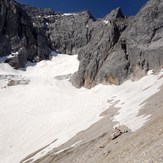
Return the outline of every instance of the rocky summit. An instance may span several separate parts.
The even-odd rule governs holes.
[[[122,12],[120,8],[114,10],[103,18],[99,19],[94,18],[92,14],[88,11],[84,11],[76,13],[67,13],[65,14],[53,11],[50,9],[40,9],[33,7],[16,3],[14,0],[0,0],[0,18],[1,22],[0,27],[0,56],[7,56],[12,54],[12,57],[7,58],[5,62],[7,62],[15,68],[25,67],[27,61],[36,62],[49,58],[51,51],[55,51],[58,53],[62,53],[70,55],[77,54],[80,64],[77,72],[71,77],[71,81],[76,87],[80,87],[84,86],[90,88],[100,83],[109,83],[118,85],[128,79],[132,79],[134,80],[140,78],[146,74],[146,72],[152,69],[156,72],[163,67],[163,0],[150,0],[140,11],[136,16],[130,17],[126,17]]]

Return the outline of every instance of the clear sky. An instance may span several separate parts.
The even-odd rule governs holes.
[[[51,8],[55,11],[64,12],[74,12],[86,10],[89,10],[95,17],[100,18],[104,16],[109,13],[112,9],[119,7],[121,7],[122,10],[124,14],[128,16],[131,15],[135,15],[140,9],[148,0],[16,0],[19,2],[25,4],[29,4],[36,7],[45,8]]]

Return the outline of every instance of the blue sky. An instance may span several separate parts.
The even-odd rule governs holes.
[[[55,11],[64,12],[74,12],[86,10],[89,10],[95,17],[100,18],[104,16],[109,13],[112,9],[119,7],[121,7],[122,10],[124,14],[128,16],[131,15],[135,15],[139,10],[148,0],[16,0],[21,3],[33,5],[33,6],[43,8],[51,8]]]

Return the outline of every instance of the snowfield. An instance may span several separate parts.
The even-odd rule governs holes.
[[[32,157],[33,161],[45,155],[54,148],[64,143],[81,131],[86,129],[103,117],[98,116],[108,108],[115,101],[120,100],[115,106],[120,108],[119,112],[113,117],[113,121],[117,121],[117,125],[125,125],[134,132],[143,126],[146,121],[150,118],[150,115],[144,115],[138,116],[139,111],[143,106],[145,100],[159,91],[159,89],[163,83],[163,70],[157,76],[150,73],[145,77],[140,80],[135,82],[127,81],[120,86],[110,85],[99,85],[89,90],[84,88],[78,89],[73,87],[66,76],[77,71],[79,63],[76,55],[72,56],[64,55],[53,56],[52,61],[42,61],[35,65],[29,65],[25,71],[21,70],[15,70],[8,65],[9,64],[0,63],[0,138],[0,163],[17,163],[30,154],[45,146],[48,146]],[[12,86],[8,86],[8,82],[12,80],[25,80],[29,81],[29,84],[16,84]],[[57,80],[58,76],[60,76],[61,80]],[[110,102],[106,102],[109,100],[113,100]]]

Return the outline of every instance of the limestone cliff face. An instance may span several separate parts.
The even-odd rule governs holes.
[[[0,3],[0,23],[1,21],[0,28],[0,56],[6,56],[12,53],[16,53],[13,57],[5,61],[10,63],[14,68],[24,67],[27,61],[27,60],[32,61],[36,59],[37,57],[37,60],[47,59],[49,54],[49,47],[48,47],[46,42],[46,38],[43,32],[37,28],[37,29],[34,28],[31,22],[31,20],[27,15],[22,9],[21,6],[14,1],[12,0],[1,0]]]
[[[124,60],[121,55],[120,58],[115,58],[119,60],[120,61],[114,60],[116,61],[112,60],[112,56],[110,54],[116,49],[114,49],[117,44],[122,33],[124,31],[128,24],[129,19],[125,18],[122,14],[121,10],[118,8],[111,12],[111,14],[106,16],[107,17],[101,20],[97,21],[96,21],[90,24],[89,29],[91,37],[89,43],[85,46],[79,51],[78,59],[80,60],[80,64],[78,72],[74,75],[74,78],[76,86],[84,86],[89,88],[93,86],[98,82],[107,81],[110,79],[112,79],[108,82],[115,81],[114,84],[118,84],[119,82],[117,78],[114,74],[108,74],[107,71],[103,77],[102,78],[102,74],[99,74],[99,72],[102,68],[106,71],[106,66],[108,66],[108,64],[104,67],[103,67],[107,60],[109,56],[115,66],[115,63],[117,67],[127,62],[125,58]]]
[[[117,9],[111,12],[105,19],[109,20],[109,24],[102,26],[97,30],[100,25],[98,24],[94,29],[96,32],[92,35],[93,43],[89,42],[79,53],[80,66],[78,72],[74,76],[72,80],[79,87],[84,85],[84,86],[89,88],[99,83],[106,82],[116,84],[120,84],[128,78],[132,79],[139,78],[146,74],[147,71],[152,69],[156,71],[160,70],[163,66],[163,6],[163,0],[150,0],[141,10],[136,16],[128,19],[124,18],[121,12]],[[109,28],[106,30],[104,29]]]
[[[162,54],[163,48],[163,1],[161,0],[150,0],[142,9],[133,19],[126,30],[125,31],[122,35],[120,39],[120,41],[124,40],[126,43],[126,55],[127,53],[129,63],[128,72],[129,75],[132,74],[136,77],[139,75],[141,76],[149,70],[153,69],[154,71],[158,71],[159,69],[163,67],[163,52]]]
[[[35,27],[40,28],[44,31],[49,41],[49,45],[51,49],[56,51],[59,53],[70,54],[68,55],[76,54],[79,52],[79,48],[80,48],[86,45],[89,41],[90,36],[88,30],[88,24],[95,21],[95,18],[91,15],[89,11],[85,11],[76,13],[61,13],[55,12],[50,9],[40,9],[29,6],[24,6],[23,4],[23,8],[28,14],[32,19]]]

